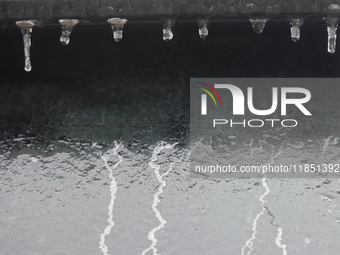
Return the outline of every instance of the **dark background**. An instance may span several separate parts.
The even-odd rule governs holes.
[[[201,40],[198,35],[197,22],[193,20],[177,23],[173,29],[174,37],[171,42],[162,41],[162,25],[161,21],[149,22],[128,22],[124,28],[124,39],[118,43],[113,40],[111,28],[108,23],[92,24],[79,24],[74,28],[69,46],[63,46],[59,40],[61,28],[58,24],[33,28],[31,54],[32,70],[29,74],[24,71],[24,60],[22,36],[19,28],[13,27],[0,30],[0,139],[6,139],[21,136],[35,136],[43,139],[57,139],[64,137],[93,141],[104,142],[109,139],[145,139],[179,139],[187,142],[189,121],[189,77],[339,77],[340,64],[338,51],[334,54],[327,53],[327,34],[326,23],[320,19],[307,20],[301,29],[301,39],[295,44],[290,37],[290,27],[288,21],[280,19],[268,21],[263,33],[259,35],[254,32],[248,20],[211,21],[209,28],[209,37],[205,40]]]

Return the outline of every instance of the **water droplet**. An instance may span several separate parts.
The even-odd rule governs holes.
[[[336,44],[336,40],[337,36],[336,34],[338,23],[338,17],[328,17],[323,19],[327,22],[328,41],[328,52],[333,54],[334,52],[335,54]]]
[[[129,20],[117,18],[110,18],[112,19],[108,19],[107,22],[110,23],[111,27],[112,27],[114,40],[117,42],[120,42],[122,40],[123,36],[123,30],[124,24]]]
[[[300,28],[304,22],[305,21],[301,18],[294,17],[289,19],[291,27],[291,37],[294,42],[297,42],[300,38]]]
[[[32,68],[30,59],[30,55],[31,37],[32,29],[35,24],[35,21],[33,20],[29,20],[25,21],[18,21],[17,20],[16,25],[20,28],[23,35],[24,46],[25,62],[25,68],[24,66],[25,71],[30,72]]]
[[[30,160],[35,163],[39,161],[39,159],[35,157],[30,157]]]
[[[305,237],[304,241],[306,245],[307,245],[311,243],[311,240],[307,237]]]
[[[255,32],[259,34],[262,33],[266,24],[266,22],[270,19],[264,18],[252,18],[248,20],[252,23],[252,26]]]
[[[205,19],[200,19],[198,20],[199,34],[201,39],[205,39],[207,37],[208,33],[209,20],[207,18]]]
[[[165,41],[169,41],[173,39],[173,34],[171,28],[167,28],[163,29],[163,40]]]
[[[75,25],[79,23],[79,20],[75,19],[62,19],[58,21],[61,24],[62,28],[62,33],[60,38],[60,42],[64,45],[65,45],[69,44],[70,38],[71,33]]]
[[[165,19],[163,22],[163,40],[165,41],[169,41],[173,39],[172,27],[174,26],[176,20],[174,19],[172,19],[168,18],[170,19]]]

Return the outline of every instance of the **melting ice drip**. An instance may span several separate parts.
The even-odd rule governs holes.
[[[157,192],[154,194],[154,198],[152,206],[152,209],[160,223],[161,224],[151,230],[148,235],[148,239],[152,242],[150,246],[142,252],[142,255],[145,255],[148,251],[152,250],[153,251],[153,255],[159,255],[157,252],[156,243],[157,245],[157,240],[155,237],[155,232],[161,229],[165,226],[166,222],[161,215],[158,209],[157,210],[157,205],[160,201],[158,197],[163,191],[163,189],[166,185],[166,183],[163,179],[163,177],[169,174],[169,173],[172,169],[173,164],[177,162],[172,162],[167,172],[160,174],[159,169],[160,171],[160,166],[159,166],[154,163],[157,159],[157,156],[162,150],[167,149],[172,149],[177,143],[171,145],[164,142],[159,142],[152,155],[151,161],[149,164],[154,170],[156,176],[158,181],[159,181],[160,185]],[[182,161],[183,155],[182,158],[177,163]]]
[[[334,52],[335,54],[336,44],[336,40],[337,36],[336,33],[338,25],[338,17],[326,17],[328,18],[323,18],[326,22],[327,23],[328,39],[328,52],[333,54]]]
[[[113,209],[114,203],[116,196],[115,196],[117,189],[117,183],[113,175],[113,169],[116,169],[121,162],[123,161],[123,157],[117,154],[117,150],[118,150],[121,144],[117,144],[115,141],[115,148],[112,149],[108,151],[110,155],[104,156],[101,155],[101,157],[104,162],[105,166],[109,172],[109,178],[111,179],[110,186],[111,199],[108,208],[108,220],[107,220],[109,224],[105,229],[103,233],[100,236],[99,248],[100,248],[104,255],[109,255],[108,252],[108,248],[105,244],[105,236],[109,234],[110,234],[111,230],[114,225],[113,216]],[[109,165],[108,166],[108,161],[110,156],[117,156],[119,160],[111,169]]]
[[[291,37],[294,42],[297,42],[300,38],[300,28],[303,24],[304,22],[303,18],[299,18],[295,17],[289,19],[291,27]]]
[[[112,19],[108,19],[107,22],[110,23],[111,27],[113,31],[113,35],[114,39],[116,42],[120,42],[122,40],[123,36],[123,30],[124,24],[129,20],[117,18],[110,18]]]
[[[163,21],[163,40],[165,41],[169,41],[173,39],[172,27],[173,27],[176,21],[175,19],[168,18]]]
[[[62,29],[62,33],[60,38],[60,42],[64,45],[68,45],[70,40],[70,36],[75,25],[79,23],[79,20],[75,19],[63,19],[59,20],[60,25],[61,23]]]
[[[267,18],[252,18],[248,20],[251,22],[253,28],[256,33],[261,34],[263,31],[267,21],[270,19]]]
[[[17,20],[16,25],[20,28],[23,35],[24,48],[25,62],[24,70],[28,72],[30,72],[32,68],[30,59],[30,55],[31,37],[32,29],[35,24],[35,21],[33,20],[28,20],[26,21],[18,21]]]
[[[199,35],[201,39],[205,39],[206,38],[208,34],[208,30],[209,22],[208,18],[204,19],[199,19],[198,22],[199,31]]]

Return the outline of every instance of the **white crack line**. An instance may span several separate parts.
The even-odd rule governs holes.
[[[336,145],[338,143],[339,139],[339,137],[335,137],[333,143],[330,143],[330,140],[333,136],[334,135],[330,136],[327,138],[323,140],[325,140],[323,148],[323,150],[321,151],[325,152],[325,151],[330,144],[332,145]]]
[[[257,150],[261,150],[263,147],[261,143],[260,142],[259,140],[260,147],[254,148],[252,147],[254,140],[255,139],[251,139],[250,144],[249,142],[249,147],[251,151],[251,154],[249,155],[253,155],[254,151]]]
[[[113,209],[114,203],[116,196],[115,196],[117,189],[117,183],[113,175],[113,170],[117,168],[119,164],[123,161],[123,157],[117,154],[117,151],[121,144],[122,143],[118,144],[115,141],[115,148],[111,149],[112,153],[106,157],[101,155],[100,155],[105,164],[105,166],[109,172],[109,178],[111,179],[110,186],[110,191],[111,197],[110,202],[108,208],[108,223],[109,223],[102,234],[100,236],[99,248],[100,248],[104,255],[109,255],[108,251],[108,247],[105,244],[105,236],[110,234],[111,230],[114,225],[113,216]],[[117,156],[119,160],[111,169],[108,164],[109,163],[107,163],[110,157],[111,156]]]
[[[278,228],[278,234],[275,240],[275,244],[280,248],[282,249],[282,255],[286,255],[288,254],[286,249],[287,245],[286,244],[282,244],[281,242],[282,240],[283,228],[281,228],[279,227],[275,224]],[[280,149],[277,154],[272,157],[272,163],[274,163],[274,159],[282,153],[283,144],[280,148]]]
[[[282,240],[283,228],[278,228],[278,234],[275,240],[276,245],[280,248],[282,249],[282,253],[283,255],[287,255],[288,254],[286,248],[286,244],[282,244],[281,242]]]
[[[148,235],[148,239],[152,242],[150,246],[142,252],[142,255],[145,255],[148,251],[152,250],[153,251],[153,255],[158,255],[156,245],[158,240],[155,237],[155,232],[158,231],[164,227],[166,223],[166,219],[165,221],[157,208],[157,205],[160,201],[158,197],[163,191],[163,189],[166,185],[166,183],[163,179],[164,176],[168,175],[168,174],[172,169],[172,167],[174,163],[178,163],[182,161],[184,154],[184,152],[180,160],[175,162],[170,163],[170,165],[169,170],[161,175],[159,171],[161,167],[153,163],[157,160],[157,155],[164,149],[172,149],[175,145],[179,144],[177,143],[171,145],[164,142],[159,142],[157,146],[154,150],[153,154],[151,158],[151,162],[149,164],[154,170],[156,176],[158,181],[159,181],[160,185],[157,191],[154,195],[154,201],[153,199],[152,209],[160,223],[161,224],[151,230]]]
[[[265,192],[259,199],[261,202],[262,207],[262,211],[259,213],[258,213],[253,222],[252,227],[253,225],[252,230],[253,232],[251,238],[247,240],[245,244],[242,248],[241,250],[241,254],[244,255],[245,253],[245,248],[248,247],[249,249],[247,255],[250,255],[253,249],[253,240],[257,239],[256,238],[257,230],[257,223],[260,217],[264,214],[265,210],[266,210],[264,206],[267,201],[263,199],[265,198],[264,197],[268,195],[270,191],[270,190],[266,182],[266,177],[262,178],[262,184],[265,188]]]
[[[211,153],[212,151],[212,144],[213,140],[212,142],[212,136],[209,136],[210,140],[209,146],[211,148],[209,149]]]
[[[253,222],[252,226],[252,230],[253,232],[251,237],[247,240],[245,244],[242,248],[241,251],[241,255],[245,255],[245,248],[248,246],[249,250],[246,255],[250,255],[253,249],[253,242],[256,238],[257,230],[257,223],[259,219],[264,213],[266,209],[265,204],[267,201],[263,199],[270,193],[270,189],[266,182],[266,177],[265,177],[263,178],[262,179],[262,185],[265,189],[265,193],[261,196],[259,198],[260,201],[262,206],[262,212],[258,213]],[[274,163],[274,159],[279,156],[282,152],[283,145],[282,144],[279,151],[274,156],[274,146],[272,146],[273,148],[273,152],[271,160],[268,164],[269,165],[273,163]],[[283,254],[286,255],[285,250],[286,246],[284,246]],[[282,233],[282,228],[281,230],[281,234],[279,233],[281,239]],[[252,151],[253,151],[251,147],[250,147]],[[282,248],[281,246],[278,247]]]
[[[202,142],[203,138],[200,139],[200,140],[196,142],[194,146],[193,145],[191,149],[189,149],[187,156],[187,160],[190,160],[191,151],[192,153],[196,148],[198,145],[199,144]]]

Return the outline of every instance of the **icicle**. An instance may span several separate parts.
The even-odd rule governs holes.
[[[266,22],[270,19],[264,18],[252,18],[248,20],[252,23],[252,26],[255,32],[259,34],[262,33],[266,24]]]
[[[289,18],[290,23],[291,27],[291,37],[294,42],[297,42],[300,38],[300,28],[304,22],[303,18],[293,17],[295,18]]]
[[[25,21],[18,21],[17,20],[16,25],[20,28],[23,35],[24,48],[25,60],[25,68],[24,66],[25,71],[30,72],[32,68],[30,59],[30,55],[31,37],[32,29],[35,24],[35,21],[33,20],[29,20]]]
[[[337,23],[339,18],[337,17],[326,17],[328,18],[323,18],[326,22],[327,23],[328,39],[328,52],[333,54],[334,52],[335,54],[336,44],[336,40],[337,36],[336,34],[338,23]]]
[[[208,30],[209,22],[208,18],[204,19],[200,19],[198,20],[199,34],[201,39],[205,39],[206,38],[208,34]]]
[[[173,39],[172,27],[174,26],[176,20],[174,19],[168,18],[163,21],[163,40],[165,41],[169,41]]]
[[[79,20],[75,19],[62,19],[58,21],[61,24],[62,28],[62,33],[60,38],[60,42],[64,45],[68,45],[70,40],[70,36],[73,29],[75,25],[79,23]]]
[[[123,30],[124,24],[129,20],[117,18],[110,18],[112,19],[108,19],[107,22],[110,23],[111,26],[113,31],[113,36],[116,42],[118,42],[122,40],[123,36]]]

